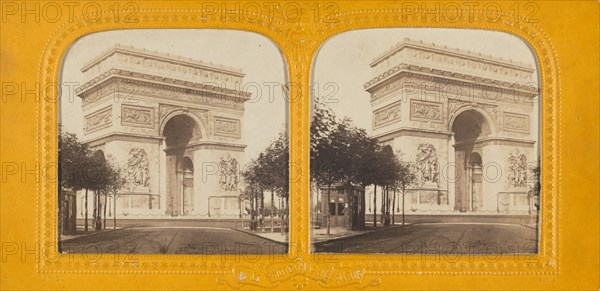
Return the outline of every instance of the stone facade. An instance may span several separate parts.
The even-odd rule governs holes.
[[[371,66],[375,76],[363,86],[370,93],[373,116],[373,135],[383,144],[389,144],[397,152],[402,152],[404,161],[413,162],[418,181],[406,198],[406,212],[422,213],[467,212],[494,213],[513,213],[526,212],[529,208],[530,199],[527,194],[533,181],[531,170],[537,160],[537,133],[534,129],[534,122],[538,122],[538,113],[534,111],[534,102],[538,92],[535,71],[531,65],[413,40],[406,39],[373,60]]]
[[[241,127],[244,111],[244,104],[250,97],[250,93],[239,90],[244,75],[240,70],[175,56],[118,45],[93,59],[81,69],[89,81],[77,89],[76,93],[82,100],[82,107],[85,123],[84,140],[93,150],[101,150],[107,157],[111,156],[123,170],[127,178],[127,184],[116,202],[118,217],[162,217],[166,216],[235,217],[239,216],[239,164],[245,149]],[[116,203],[110,199],[109,204]]]

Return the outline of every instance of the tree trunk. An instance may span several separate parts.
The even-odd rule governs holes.
[[[252,231],[256,230],[256,194],[254,190],[255,189],[251,189],[251,196],[250,203],[251,201],[250,209],[251,207],[250,212],[251,217],[250,230]]]
[[[387,185],[385,188],[385,226],[389,226],[390,224],[390,213],[389,209],[390,203],[389,192],[389,188]]]
[[[406,224],[405,223],[405,195],[406,193],[404,189],[402,192],[402,225]]]
[[[92,228],[95,229],[96,229],[96,225],[97,207],[97,190],[94,190],[92,199],[93,197],[93,203],[92,224]]]
[[[290,211],[289,202],[289,191],[286,195],[284,202],[284,209],[286,209],[286,211],[283,216],[284,216],[285,220],[284,219],[285,225],[289,230],[289,215]]]
[[[396,224],[395,223],[395,212],[396,200],[397,192],[396,194],[396,189],[394,186],[393,194],[392,211],[392,225]]]
[[[117,200],[116,190],[113,195],[113,229],[116,229],[117,223],[117,204],[116,202]]]
[[[330,215],[330,211],[329,206],[330,200],[331,184],[328,184],[327,195],[327,200],[326,205],[327,205],[326,209],[327,213],[327,235],[330,235],[330,221],[331,223]]]
[[[254,198],[253,191],[254,190],[250,189],[250,198],[249,196],[250,207],[249,211],[250,217],[250,221],[249,228],[252,232],[253,228],[254,216]]]
[[[383,225],[384,227],[385,225],[385,200],[386,202],[385,195],[385,187],[382,186],[382,194],[381,211],[381,221]]]
[[[373,226],[376,227],[377,227],[377,217],[376,219],[377,213],[376,197],[377,195],[377,185],[376,183],[374,189],[373,206]]]
[[[97,208],[96,213],[96,217],[95,222],[96,220],[95,229],[96,230],[98,231],[102,229],[101,209],[102,205],[101,204],[101,192],[99,191],[97,191],[96,196],[97,201],[96,202]]]
[[[271,224],[271,232],[274,232],[274,213],[275,209],[274,196],[274,191],[275,190],[271,189],[271,210],[270,214]]]
[[[85,230],[87,233],[88,229],[88,190],[86,187],[85,194],[85,201],[84,205],[85,211]]]
[[[108,198],[108,192],[105,192],[104,197],[103,215],[104,216],[103,223],[103,229],[106,229],[106,214]]]
[[[261,227],[263,232],[265,231],[264,219],[265,217],[264,200],[264,191],[265,190],[261,189],[260,194],[260,205],[261,209],[260,218]]]

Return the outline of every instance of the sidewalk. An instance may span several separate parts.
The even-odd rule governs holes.
[[[111,228],[103,229],[99,231],[97,231],[92,228],[88,228],[88,229],[87,233],[84,229],[84,227],[80,227],[78,226],[75,234],[60,234],[59,237],[59,241],[63,242],[69,240],[98,234],[103,233],[111,232],[117,230],[122,229],[121,227],[117,227],[116,229]]]
[[[279,228],[274,228],[274,232],[270,232],[270,230],[264,231],[264,232],[260,229],[256,231],[251,231],[248,226],[244,228],[234,228],[235,230],[243,232],[252,235],[267,239],[275,242],[287,244],[289,235],[287,232],[281,233],[281,229]]]

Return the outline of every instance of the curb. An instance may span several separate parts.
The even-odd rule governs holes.
[[[264,239],[268,240],[275,243],[282,244],[286,245],[288,242],[283,242],[279,241],[266,237],[264,237],[260,235],[257,233],[238,228],[232,228],[232,229],[243,233],[248,234]]]
[[[318,244],[334,242],[340,240],[350,238],[357,237],[370,234],[381,231],[394,229],[397,228],[404,227],[401,225],[393,225],[395,226],[385,227],[378,229],[372,230],[360,233],[344,236],[334,238],[323,240],[316,242],[311,242],[311,244]],[[404,226],[411,225],[409,224],[405,224]]]

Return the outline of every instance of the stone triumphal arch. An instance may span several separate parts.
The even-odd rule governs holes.
[[[244,113],[244,103],[250,98],[250,94],[239,89],[244,75],[241,70],[176,56],[117,45],[88,62],[82,69],[88,82],[77,89],[76,94],[81,98],[84,118],[84,140],[93,150],[100,150],[114,159],[124,172],[127,182],[116,201],[111,197],[107,203],[117,203],[118,215],[136,217],[192,216],[205,217],[236,217],[240,214],[239,188],[239,163],[244,152],[241,124]]]
[[[469,212],[492,213],[513,213],[528,212],[532,206],[532,197],[528,194],[534,179],[531,170],[538,158],[537,130],[538,114],[534,105],[538,98],[537,76],[532,65],[414,40],[406,39],[374,59],[371,64],[375,76],[364,85],[371,97],[373,135],[383,144],[389,144],[397,152],[401,152],[404,161],[412,162],[417,175],[417,181],[406,198],[406,210],[417,213]]]

